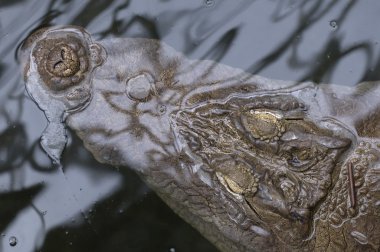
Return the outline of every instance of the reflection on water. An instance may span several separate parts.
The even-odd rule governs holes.
[[[114,37],[146,37],[160,39],[192,58],[201,59],[211,59],[274,79],[294,80],[301,81],[307,80],[345,85],[353,85],[361,81],[380,79],[380,64],[379,49],[380,33],[376,32],[379,16],[380,3],[376,1],[303,1],[286,0],[258,1],[198,0],[194,1],[178,0],[137,0],[133,1],[109,0],[91,1],[49,0],[1,0],[0,5],[0,214],[0,251],[43,251],[216,251],[213,247],[188,225],[182,221],[167,207],[131,172],[124,168],[117,169],[99,164],[83,147],[81,142],[72,133],[63,157],[63,170],[53,166],[39,145],[39,138],[46,124],[43,114],[26,95],[17,57],[17,49],[24,38],[38,27],[57,24],[71,24],[83,26],[98,39]]]

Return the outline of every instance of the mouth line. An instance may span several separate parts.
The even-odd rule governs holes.
[[[267,204],[262,204],[260,197],[256,196],[256,195],[248,199],[244,197],[244,200],[247,204],[249,207],[260,220],[263,220],[263,216],[259,213],[264,211],[267,216],[269,212],[271,216],[276,216],[283,219],[289,219],[300,222],[302,224],[307,224],[310,217],[310,210],[306,208],[297,208],[292,206],[288,206],[282,210],[284,210],[284,213],[282,213],[277,211],[273,211],[273,209],[277,209],[276,207],[271,208],[269,207],[267,208],[262,205],[267,206]]]

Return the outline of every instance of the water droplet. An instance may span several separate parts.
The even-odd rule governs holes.
[[[338,28],[338,24],[337,21],[333,20],[331,20],[330,23],[330,25],[334,30]]]
[[[170,247],[169,252],[175,252],[175,248],[171,248]]]
[[[14,236],[13,236],[9,238],[9,245],[13,247],[17,245],[17,241],[18,242],[16,237]]]
[[[65,235],[68,235],[70,233],[67,231],[65,231]]]
[[[367,244],[368,242],[368,240],[367,236],[360,232],[356,231],[352,231],[350,234],[352,235],[350,236],[353,236],[356,241],[362,244]]]
[[[47,211],[44,211],[41,213],[43,216],[47,214]]]
[[[271,234],[268,231],[259,226],[253,225],[249,228],[257,234],[261,236],[268,236]]]
[[[214,0],[205,0],[205,5],[208,7],[210,7],[214,5],[215,4]]]

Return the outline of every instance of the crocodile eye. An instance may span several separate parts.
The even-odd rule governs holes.
[[[282,116],[275,112],[264,110],[249,110],[243,114],[242,119],[242,123],[244,127],[255,139],[259,139],[266,142],[275,141],[279,140],[279,138],[285,131],[285,127],[282,120]]]
[[[86,44],[78,38],[70,36],[63,38],[50,38],[39,41],[33,51],[33,56],[35,57],[37,64],[37,69],[43,81],[48,88],[54,91],[63,91],[70,87],[78,85],[85,77],[89,70],[89,64],[90,50]]]
[[[323,159],[324,155],[323,152],[316,147],[315,146],[311,148],[301,148],[293,147],[291,148],[283,154],[283,156],[288,164],[288,168],[291,170],[295,171],[300,172],[307,170],[317,163],[319,160]]]

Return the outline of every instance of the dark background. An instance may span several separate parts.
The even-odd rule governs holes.
[[[146,37],[160,39],[194,59],[210,59],[274,79],[301,81],[311,81],[353,86],[359,82],[379,79],[380,69],[379,45],[380,39],[380,2],[376,0],[361,1],[337,0],[174,0],[92,0],[0,0],[0,251],[26,252],[31,251],[57,252],[70,251],[133,251],[217,251],[207,241],[177,216],[127,168],[116,168],[102,165],[96,162],[73,133],[69,132],[70,140],[62,158],[64,170],[55,168],[40,147],[39,138],[47,123],[44,115],[26,94],[17,55],[18,48],[27,35],[38,27],[60,24],[72,24],[85,27],[97,39],[116,37]],[[12,239],[18,241],[10,245]]]

